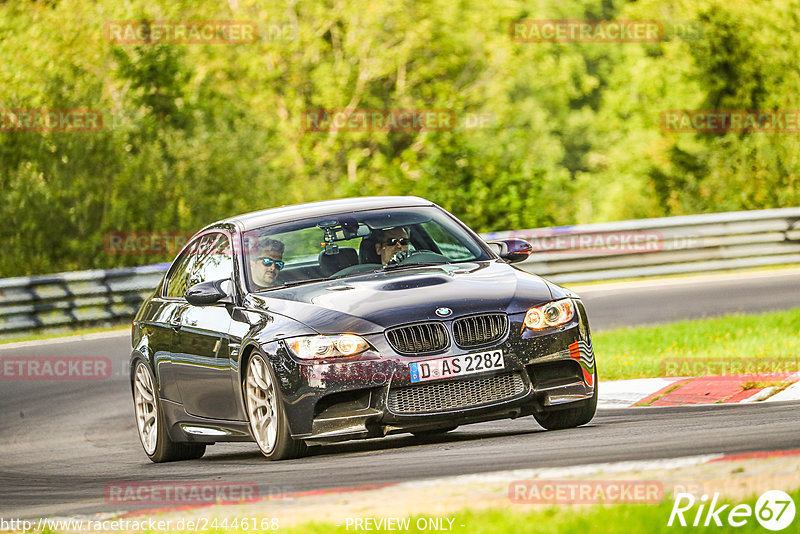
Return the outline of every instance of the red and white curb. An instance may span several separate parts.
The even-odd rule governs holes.
[[[670,406],[721,403],[725,404],[800,400],[800,373],[783,373],[772,373],[694,377],[649,378],[617,381],[600,381],[598,407],[609,408],[643,406]]]

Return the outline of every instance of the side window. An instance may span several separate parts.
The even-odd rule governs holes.
[[[452,261],[466,261],[475,259],[476,255],[466,247],[459,237],[444,228],[435,221],[429,221],[420,225],[428,234],[440,249],[442,254],[446,256]]]
[[[189,286],[189,280],[192,269],[194,265],[195,255],[194,253],[197,245],[196,240],[192,245],[191,244],[175,262],[169,278],[165,296],[172,298],[182,298]]]
[[[202,282],[233,278],[233,263],[230,243],[227,237],[220,233],[213,233],[203,237],[197,248],[196,261],[189,280],[189,287]]]

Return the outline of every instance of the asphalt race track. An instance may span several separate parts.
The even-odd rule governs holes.
[[[800,306],[800,269],[787,269],[779,271],[767,271],[743,274],[726,274],[648,281],[580,287],[576,290],[586,304],[591,326],[595,330],[616,327],[663,323],[686,319],[695,319],[735,313],[755,313],[796,308]]]
[[[102,511],[120,511],[120,505],[104,502],[105,484],[129,481],[213,481],[257,484],[261,495],[509,469],[575,465],[602,462],[669,458],[699,454],[800,448],[800,403],[785,403],[601,410],[589,426],[547,433],[531,417],[466,426],[445,436],[424,439],[406,435],[314,448],[310,456],[296,461],[271,463],[262,459],[255,444],[221,444],[209,448],[201,460],[155,465],[144,455],[135,430],[130,389],[125,371],[129,354],[128,335],[112,335],[84,341],[46,341],[0,348],[0,356],[107,356],[113,364],[111,379],[91,382],[0,380],[0,517],[26,518],[90,514]],[[746,277],[710,278],[697,283],[679,281],[660,287],[588,288],[582,292],[594,328],[648,323],[742,311],[759,311],[800,307],[800,271],[765,273]]]

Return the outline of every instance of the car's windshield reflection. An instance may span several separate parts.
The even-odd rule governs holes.
[[[461,225],[446,213],[435,207],[399,208],[351,213],[258,228],[245,233],[243,250],[249,292],[259,292],[305,284],[339,279],[369,273],[492,259],[492,253]]]

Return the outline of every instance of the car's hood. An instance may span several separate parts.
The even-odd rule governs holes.
[[[553,300],[550,285],[542,279],[499,261],[424,266],[353,276],[345,278],[267,291],[253,295],[257,303],[273,312],[299,320],[321,333],[353,332],[363,334],[377,332],[398,324],[426,320],[442,320],[435,312],[440,307],[449,307],[452,311],[448,318],[484,311],[522,312],[533,306]]]

